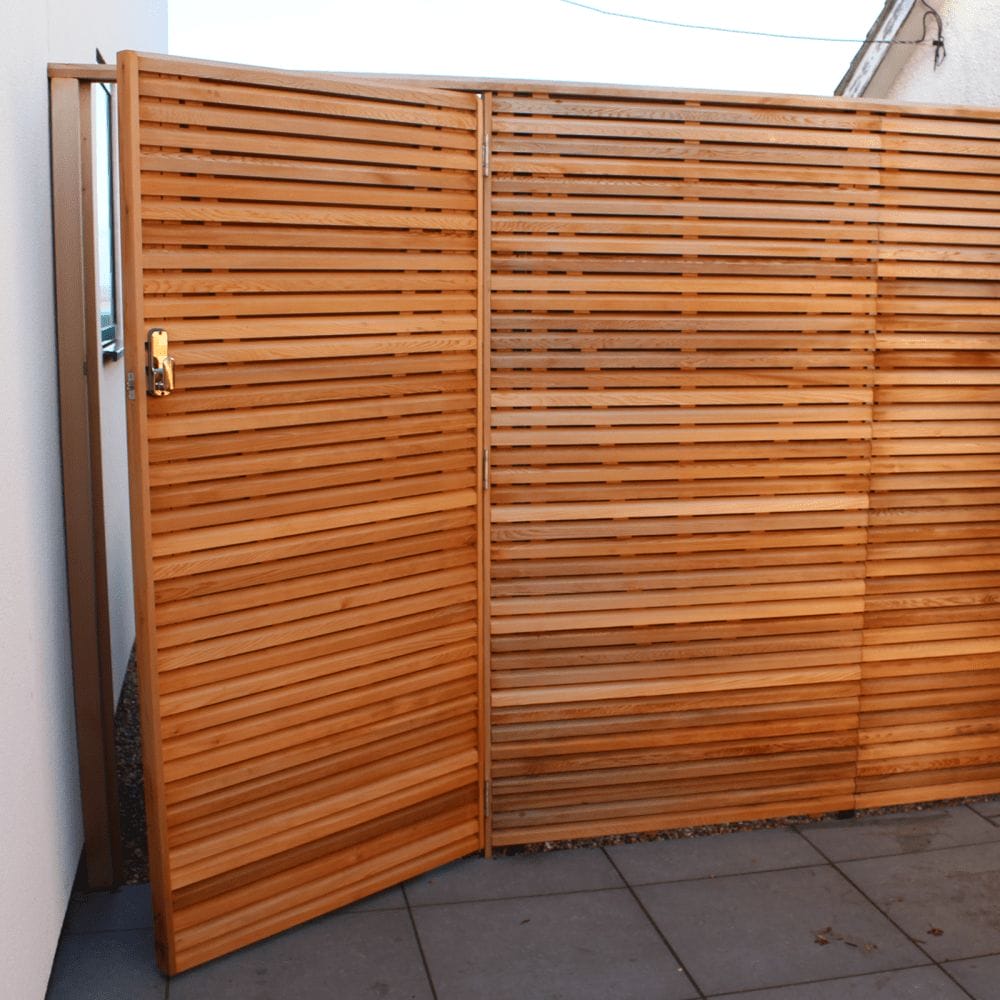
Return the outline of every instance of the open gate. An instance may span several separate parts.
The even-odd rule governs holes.
[[[311,77],[123,53],[119,64],[128,368],[133,375],[129,419],[140,668],[154,902],[160,965],[171,974],[411,876],[482,846],[479,613],[480,99],[466,94],[337,83]]]

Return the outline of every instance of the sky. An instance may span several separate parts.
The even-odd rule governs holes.
[[[168,0],[169,48],[173,54],[213,60],[292,69],[633,84],[675,88],[828,95],[832,93],[884,3],[879,0],[579,0],[617,14],[743,30],[853,39],[846,42],[795,41],[672,27],[598,12],[559,0]]]

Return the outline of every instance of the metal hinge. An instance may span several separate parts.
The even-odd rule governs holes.
[[[489,134],[485,134],[483,139],[482,148],[482,168],[484,176],[489,177],[490,175],[490,143]]]
[[[484,813],[486,817],[490,817],[492,814],[492,787],[490,781],[486,781],[484,787]]]
[[[136,373],[129,371],[126,376],[126,387],[127,397],[129,401],[134,401],[136,397]]]
[[[490,487],[490,471],[489,448],[484,448],[482,454],[482,481],[483,489],[488,491]]]

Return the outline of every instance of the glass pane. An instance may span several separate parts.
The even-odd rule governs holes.
[[[94,201],[97,244],[98,302],[101,329],[113,340],[115,336],[116,315],[114,226],[112,160],[112,109],[110,89],[102,85],[92,87],[94,98],[93,118],[94,132]]]

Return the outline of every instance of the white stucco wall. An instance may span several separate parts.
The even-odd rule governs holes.
[[[943,19],[947,58],[935,71],[931,50],[922,46],[914,50],[886,93],[867,92],[866,96],[899,101],[952,105],[977,105],[1000,106],[1000,63],[997,59],[996,46],[1000,33],[1000,0],[942,0],[933,4]],[[928,24],[929,32],[934,26],[930,18]]]
[[[0,229],[0,467],[3,477],[0,526],[0,993],[18,1000],[42,1000],[82,843],[67,616],[66,576],[58,426],[52,263],[46,64],[50,61],[92,63],[97,46],[111,59],[119,48],[166,49],[166,0],[8,0],[0,5],[3,57],[0,61],[0,199],[4,219]]]

